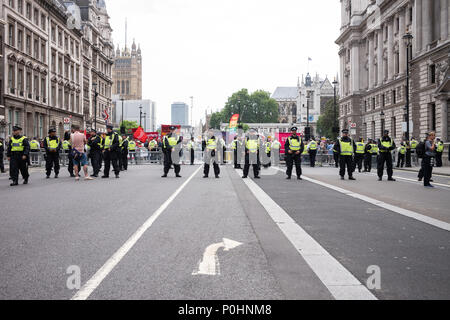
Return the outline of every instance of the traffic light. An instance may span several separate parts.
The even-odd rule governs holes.
[[[306,141],[310,140],[311,134],[311,127],[305,127],[304,131],[305,135],[305,139]]]
[[[122,126],[120,128],[120,134],[125,134],[126,133],[125,128],[126,127]]]

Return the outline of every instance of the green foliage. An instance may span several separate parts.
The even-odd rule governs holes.
[[[129,129],[134,129],[139,127],[139,123],[138,125],[137,121],[131,121],[125,120],[124,119],[123,124],[125,127],[125,131],[127,134]],[[122,122],[120,126],[121,128],[122,124]]]
[[[334,140],[337,139],[337,135],[333,132],[333,127],[338,123],[337,118],[335,122],[334,111],[334,102],[335,101],[331,100],[326,103],[324,112],[321,115],[318,120],[317,125],[317,130],[320,135]],[[337,117],[338,115],[338,110],[336,113]]]

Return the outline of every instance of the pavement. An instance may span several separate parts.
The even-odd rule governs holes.
[[[199,300],[223,299],[254,300],[405,299],[450,299],[448,266],[450,262],[450,177],[435,175],[436,189],[424,189],[412,172],[395,170],[396,182],[379,182],[373,173],[356,174],[357,181],[341,181],[335,168],[304,168],[304,181],[286,180],[282,168],[263,169],[261,180],[241,179],[241,173],[228,166],[221,166],[221,179],[203,179],[201,166],[182,166],[182,178],[176,179],[172,171],[168,179],[161,179],[162,167],[158,165],[132,166],[117,179],[74,182],[63,169],[60,178],[46,180],[42,170],[33,170],[29,185],[10,188],[7,175],[0,175],[0,299],[151,299],[155,300],[176,299]],[[80,271],[80,278],[74,277],[73,269]]]

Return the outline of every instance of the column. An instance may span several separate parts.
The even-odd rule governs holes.
[[[416,0],[415,5],[414,11],[414,15],[415,19],[413,19],[414,30],[414,34],[415,52],[417,52],[418,53],[422,51],[422,42],[423,44],[422,37],[422,6],[423,8],[422,1],[424,0]]]
[[[369,79],[368,88],[371,89],[374,87],[374,33],[370,33],[372,34],[368,35],[369,46],[368,59],[368,67]]]
[[[377,76],[377,85],[381,85],[383,82],[383,28],[382,28],[378,30],[378,39],[377,58],[378,62],[377,67],[378,65]]]
[[[422,26],[422,30],[423,44],[422,49],[426,49],[428,45],[432,42],[432,30],[433,14],[432,7],[433,3],[431,2],[434,0],[423,0],[423,11]]]
[[[439,101],[441,113],[441,129],[439,133],[438,131],[438,136],[440,136],[442,141],[447,142],[448,142],[448,115],[448,104],[447,99],[440,99],[442,100],[437,100],[437,102]]]
[[[355,41],[351,43],[351,68],[350,72],[351,72],[352,93],[359,92],[360,88],[360,78],[359,80],[360,73],[360,69],[359,48],[359,41]]]
[[[406,31],[405,19],[405,15],[407,15],[407,11],[405,12],[403,8],[399,13],[399,73],[403,75],[406,71],[406,47],[405,42],[402,38]]]
[[[447,40],[448,36],[448,18],[449,20],[448,11],[448,0],[441,0],[440,2],[441,14],[440,19],[441,25],[440,32],[441,30],[440,37],[440,42],[443,42]]]
[[[394,35],[393,34],[393,19],[391,18],[387,21],[388,27],[388,42],[387,46],[388,52],[387,58],[388,68],[388,80],[392,80],[393,79],[394,71],[394,66],[395,62],[394,55],[394,50],[393,45],[394,47],[393,39]]]

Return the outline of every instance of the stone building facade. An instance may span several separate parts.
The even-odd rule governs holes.
[[[92,83],[97,81],[99,90],[98,107],[99,120],[103,108],[111,105],[111,71],[113,48],[111,40],[111,28],[108,29],[106,9],[102,0],[73,1],[51,0],[3,0],[3,17],[6,23],[4,33],[4,74],[5,80],[3,85],[4,93],[5,116],[7,124],[6,134],[10,136],[13,125],[21,125],[26,136],[44,138],[50,126],[55,128],[61,137],[64,132],[64,118],[70,118],[72,124],[77,124],[81,127],[89,126],[93,114]],[[68,20],[73,17],[66,8],[78,7],[80,28],[73,26]],[[104,122],[100,121],[97,123],[104,126]],[[90,57],[87,64],[85,56]]]
[[[6,133],[6,129],[5,110],[3,98],[4,88],[4,31],[5,23],[3,11],[4,10],[3,5],[4,0],[0,0],[0,137],[5,138]]]
[[[447,109],[450,98],[448,88],[448,64],[450,48],[449,27],[450,0],[380,0],[376,1],[364,0],[341,0],[341,33],[336,42],[339,46],[341,83],[340,92],[340,128],[348,128],[351,122],[356,124],[356,137],[371,138],[379,138],[385,128],[390,130],[393,138],[399,143],[404,137],[406,122],[406,82],[407,48],[403,36],[409,31],[413,37],[412,48],[409,53],[410,58],[410,127],[411,137],[423,138],[427,131],[436,130],[438,135],[448,142],[449,134],[448,126],[449,120]]]
[[[121,51],[118,45],[114,58],[113,73],[113,79],[114,85],[112,94],[117,95],[126,100],[142,100],[142,54],[140,45],[137,47],[134,39],[130,52],[125,43],[125,48]]]

